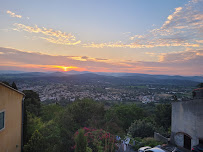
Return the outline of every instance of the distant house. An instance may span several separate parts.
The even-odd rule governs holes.
[[[175,144],[180,147],[182,147],[186,149],[191,150],[192,147],[200,143],[202,143],[203,145],[203,97],[202,97],[199,89],[197,89],[198,93],[195,94],[195,98],[193,100],[187,101],[176,102],[172,103],[172,118],[171,137],[171,142]]]
[[[23,101],[24,95],[23,93],[12,88],[0,82],[0,152],[21,152],[22,148],[22,117],[23,111],[22,113],[23,105]]]

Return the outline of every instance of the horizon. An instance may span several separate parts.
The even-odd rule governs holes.
[[[75,74],[72,75],[82,74],[86,74],[89,73],[98,74],[102,73],[111,74],[136,74],[140,75],[138,74],[145,75],[150,75],[154,76],[158,75],[163,76],[169,76],[173,77],[174,76],[189,77],[203,77],[203,75],[175,75],[159,74],[154,74],[138,73],[118,72],[99,72],[83,71],[72,70],[66,71],[22,71],[6,70],[0,70],[0,74],[17,74],[32,73],[50,73],[48,74],[57,73],[67,73],[71,74],[68,72],[79,72]],[[88,72],[86,73],[79,73],[81,72]]]
[[[50,72],[65,72],[73,70],[80,71],[118,73],[135,73],[155,75],[203,76],[203,72],[202,68],[203,62],[203,0],[157,0],[153,1],[141,0],[132,0],[124,1],[120,0],[106,1],[97,1],[89,0],[85,2],[81,0],[75,1],[67,1],[63,0],[57,1],[44,1],[39,3],[35,1],[28,2],[24,0],[19,1],[9,0],[1,3],[0,10],[0,19],[2,23],[0,26],[0,71]]]

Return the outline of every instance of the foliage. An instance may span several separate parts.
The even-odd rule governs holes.
[[[37,140],[44,144],[42,148],[44,152],[66,152],[81,151],[74,148],[74,138],[76,143],[81,140],[85,142],[84,138],[76,132],[77,130],[82,127],[84,131],[84,135],[87,139],[87,143],[85,151],[89,152],[94,151],[102,152],[104,151],[108,152],[116,150],[114,135],[124,136],[126,129],[134,137],[148,137],[153,135],[154,130],[160,133],[167,133],[170,127],[170,123],[168,121],[170,117],[170,107],[167,105],[157,105],[156,109],[154,104],[138,107],[134,104],[129,105],[129,104],[124,105],[122,104],[111,107],[108,110],[104,109],[104,104],[88,99],[79,100],[69,104],[65,108],[57,104],[41,105],[38,94],[31,90],[22,91],[27,95],[24,101],[25,106],[24,121],[24,126],[23,124],[25,150],[34,149],[33,144],[35,142],[41,146]],[[143,141],[138,142],[143,144]],[[84,142],[78,142],[82,144]]]
[[[60,129],[57,124],[54,120],[51,120],[41,127],[41,129],[39,130],[41,134],[42,134],[44,138],[43,137],[44,142],[45,152],[58,152],[59,147],[60,143]]]
[[[9,86],[11,85],[6,81],[3,81],[1,82],[5,84]]]
[[[203,88],[203,83],[201,83],[196,86],[199,88]]]
[[[47,122],[54,119],[64,108],[61,106],[57,104],[51,104],[47,105],[44,105],[40,108],[42,108],[41,111],[41,118],[43,122]]]
[[[136,150],[137,150],[141,147],[149,146],[152,147],[156,147],[154,146],[165,144],[162,142],[158,141],[153,138],[149,137],[145,138],[142,139],[140,138],[135,138],[135,142],[136,141],[134,146],[132,147]]]
[[[84,99],[83,101],[76,101],[67,107],[67,111],[72,114],[73,119],[74,119],[78,126],[78,128],[87,126],[89,123],[88,119],[89,120],[99,120],[104,117],[104,115],[105,113],[103,104],[97,103],[92,100],[88,99]]]
[[[169,130],[168,129],[171,125],[171,112],[172,108],[171,104],[160,104],[156,106],[155,113],[155,121],[157,125],[157,126],[161,127],[162,126],[165,130]]]
[[[79,129],[78,132],[78,133],[75,137],[75,141],[76,145],[75,146],[75,152],[86,152],[87,148],[87,138],[88,137],[84,136],[84,130],[83,129]]]
[[[113,108],[119,119],[122,123],[122,127],[124,131],[128,131],[127,130],[130,126],[133,121],[134,123],[134,120],[138,120],[144,118],[145,114],[143,110],[143,109],[140,108],[135,105],[137,104],[133,104],[129,105],[118,105],[114,107]]]
[[[85,127],[83,129],[84,132],[84,136],[87,137],[88,144],[88,148],[89,146],[93,151],[104,152],[102,151],[109,152],[115,151],[116,147],[115,142],[115,136],[101,129],[93,129]],[[75,133],[75,137],[77,137],[78,136],[80,132],[79,132],[81,129]],[[76,146],[75,146],[77,149],[77,143],[76,141]]]
[[[35,117],[39,116],[41,104],[40,105],[40,100],[39,95],[35,92],[31,90],[24,90],[23,93],[25,94],[24,105],[24,115],[23,132],[23,143],[26,144],[30,138],[32,134],[35,130],[31,129],[34,127],[36,130],[37,128],[38,123],[35,123],[41,121]]]
[[[132,123],[128,130],[128,134],[130,134],[133,138],[136,137],[142,137],[140,138],[148,137],[152,137],[154,133],[154,124],[152,124],[152,123],[145,120],[135,120],[134,123]]]
[[[122,127],[123,124],[122,121],[121,121],[113,108],[112,108],[108,110],[107,109],[105,116],[104,115],[105,123],[103,127],[103,129],[105,129],[107,131],[112,133],[113,134],[118,135],[122,137],[124,136],[125,132]]]
[[[39,94],[31,90],[24,90],[23,93],[25,94],[25,98],[24,103],[25,112],[29,112],[37,116],[41,115],[40,114],[41,103],[40,102]]]
[[[42,123],[40,118],[37,117],[33,114],[28,112],[27,115],[27,130],[26,134],[27,140],[30,138],[35,131],[35,130],[39,130],[43,125],[43,123]]]
[[[43,144],[44,146],[43,140],[44,142],[43,137],[37,129],[33,134],[31,138],[27,144],[27,145],[24,146],[24,152],[44,152],[44,148]]]
[[[11,86],[13,88],[17,90],[19,89],[17,87],[14,81]]]

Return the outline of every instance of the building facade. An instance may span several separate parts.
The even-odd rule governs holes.
[[[22,144],[22,110],[23,110],[22,106],[24,95],[23,93],[16,90],[0,82],[0,152],[21,152]]]
[[[203,99],[199,98],[200,99],[196,99],[188,101],[176,102],[172,103],[172,117],[171,136],[171,142],[175,144],[180,147],[182,147],[186,149],[191,150],[192,147],[199,144],[199,143],[203,143]]]

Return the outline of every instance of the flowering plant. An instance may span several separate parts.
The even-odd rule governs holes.
[[[95,129],[84,127],[85,128],[81,128],[83,129],[85,133],[84,134],[85,137],[86,135],[88,146],[89,147],[94,151],[103,152],[111,152],[115,151],[116,147],[115,141],[115,136],[106,131],[102,129]],[[78,130],[75,134],[76,137],[78,134]]]

